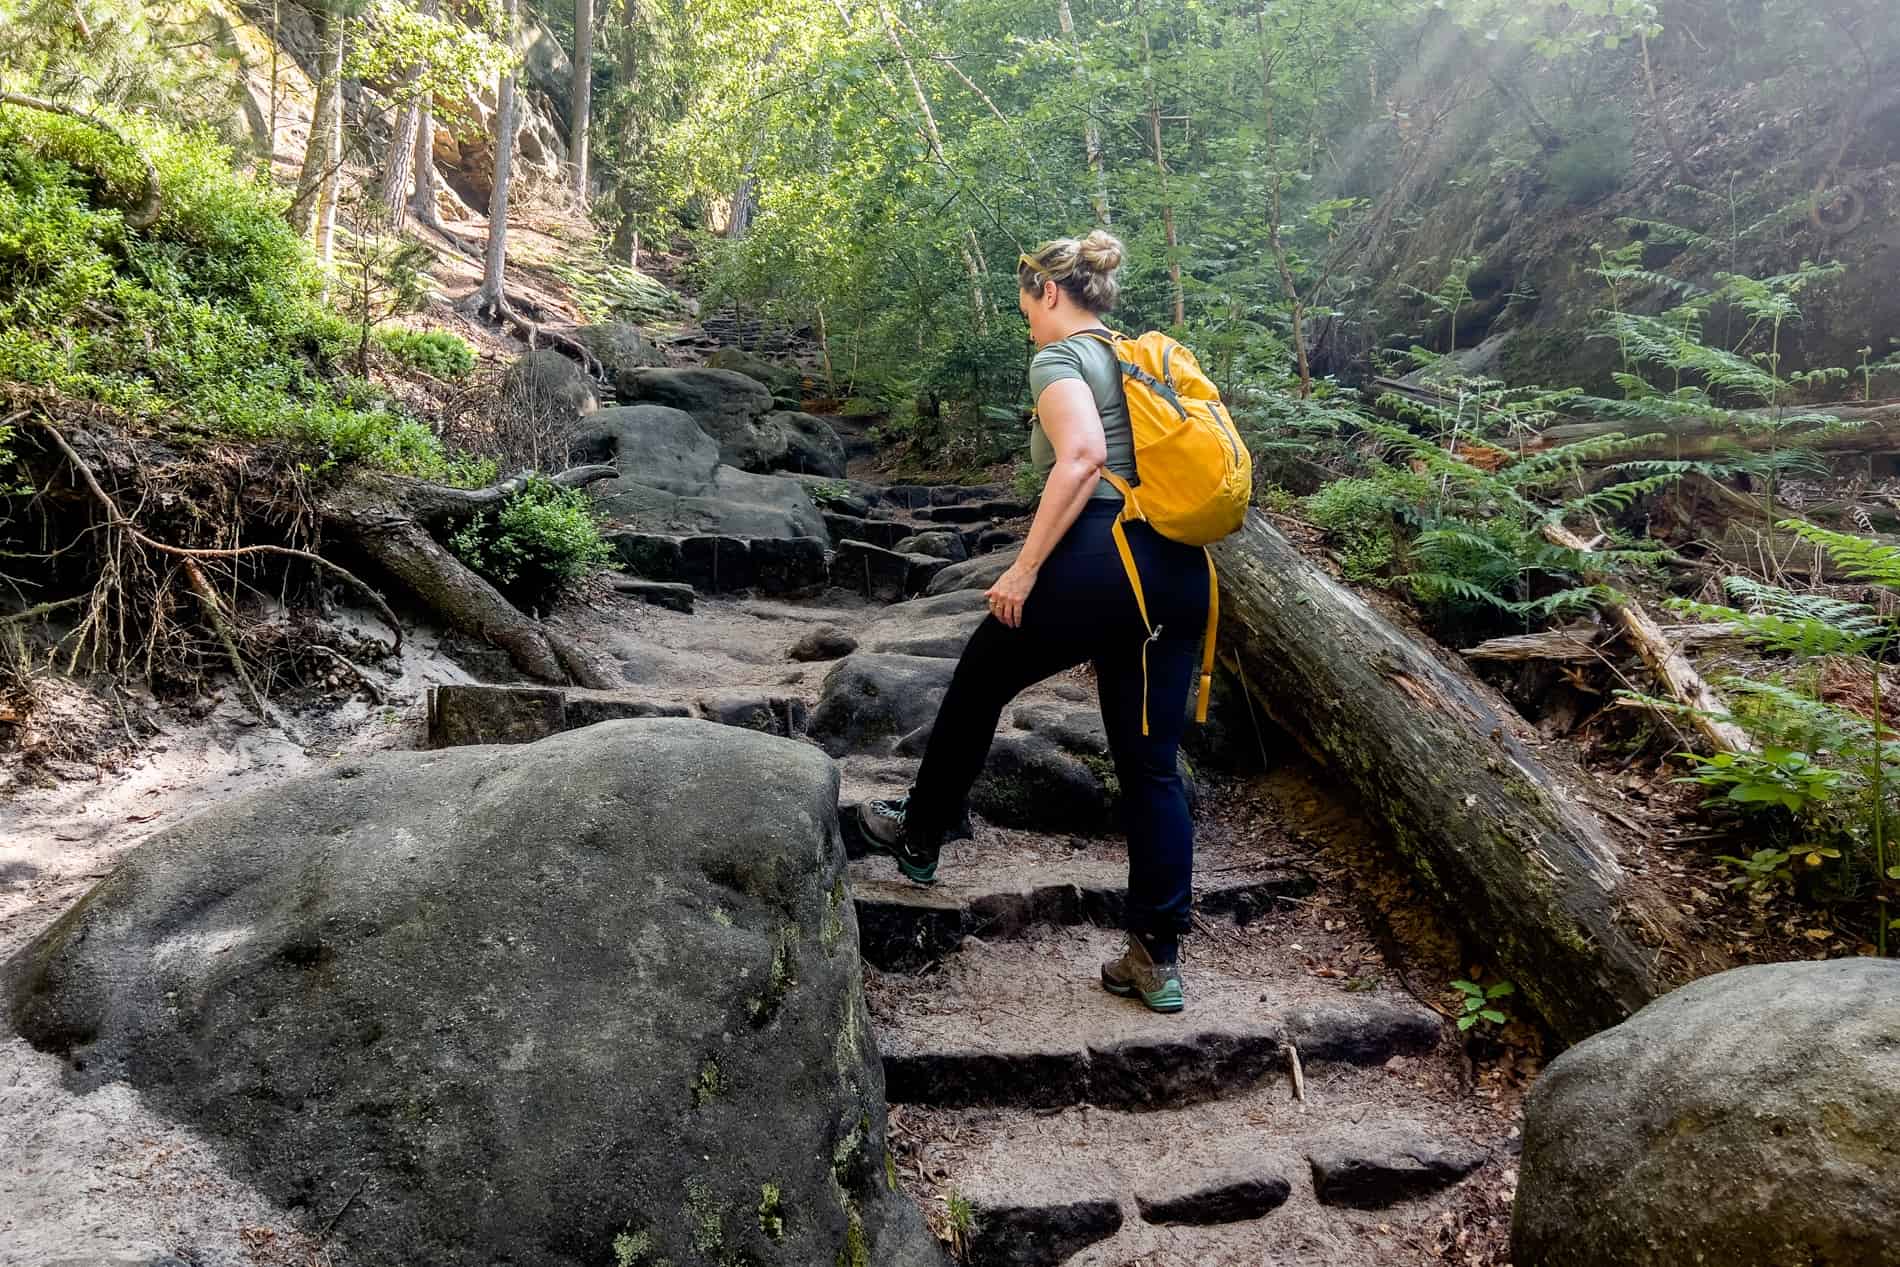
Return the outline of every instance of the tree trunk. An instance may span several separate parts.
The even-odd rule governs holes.
[[[1136,8],[1137,20],[1142,23],[1143,71],[1148,97],[1148,119],[1154,158],[1160,183],[1163,224],[1168,252],[1173,299],[1173,325],[1178,328],[1185,324],[1184,292],[1178,254],[1177,232],[1169,186],[1169,173],[1165,159],[1160,121],[1158,95],[1154,81],[1151,41],[1146,27],[1143,6],[1138,2]]]
[[[1263,72],[1262,102],[1266,148],[1269,160],[1273,164],[1271,197],[1268,212],[1269,245],[1274,256],[1281,284],[1290,304],[1290,335],[1294,348],[1299,379],[1299,397],[1306,400],[1311,394],[1311,369],[1305,342],[1304,323],[1305,301],[1298,288],[1280,232],[1280,223],[1283,212],[1283,180],[1273,148],[1277,139],[1272,95],[1274,63],[1265,35],[1263,12],[1256,12],[1255,21]]]
[[[404,226],[408,209],[411,178],[414,169],[423,109],[420,100],[411,100],[400,107],[397,125],[389,147],[382,188],[384,222],[390,231],[399,232]]]
[[[1092,114],[1085,114],[1084,130],[1085,156],[1093,178],[1092,204],[1096,222],[1105,227],[1112,224],[1111,209],[1109,205],[1101,134]],[[1058,0],[1058,15],[1061,32],[1070,43],[1076,55],[1075,78],[1081,82],[1081,50],[1079,38],[1076,33],[1069,0]]]
[[[516,116],[516,73],[511,65],[502,75],[499,88],[495,138],[495,170],[488,211],[488,232],[482,283],[471,304],[476,311],[492,311],[499,315],[507,311],[504,283],[506,255],[507,211],[513,161]],[[511,39],[516,27],[517,0],[504,0],[504,29]]]
[[[593,0],[575,0],[575,43],[571,92],[572,112],[570,127],[570,167],[576,195],[585,203],[588,196],[589,167],[588,136],[590,124],[594,9]]]
[[[571,647],[521,610],[439,543],[429,528],[439,530],[497,506],[526,483],[521,477],[481,490],[462,490],[386,476],[363,475],[328,494],[319,507],[327,532],[352,541],[449,625],[506,650],[521,671],[541,681],[564,685],[573,679],[585,686],[608,687],[618,684],[600,677]],[[560,486],[578,488],[619,474],[613,466],[591,466],[572,469],[551,478]]]
[[[299,175],[298,190],[290,211],[291,222],[306,239],[316,234],[321,218],[321,195],[329,182],[332,147],[330,125],[334,116],[340,134],[340,103],[344,18],[338,13],[325,12],[319,16],[320,34],[318,76],[312,122]]]
[[[334,67],[336,86],[328,102],[328,116],[324,125],[327,162],[318,195],[317,257],[324,268],[326,296],[334,249],[336,224],[342,190],[342,168],[344,156],[344,101],[342,71],[346,54],[347,22],[340,16],[334,16],[336,26]]]
[[[414,137],[411,164],[413,180],[413,195],[410,202],[410,212],[418,222],[446,236],[437,203],[437,175],[434,159],[434,138],[433,97],[425,92],[417,101],[417,129]],[[436,18],[439,12],[439,0],[418,0],[418,13],[427,18]]]
[[[1763,430],[1744,431],[1722,420],[1692,417],[1663,421],[1640,419],[1563,423],[1546,429],[1538,438],[1536,447],[1542,449],[1616,433],[1638,436],[1657,435],[1656,441],[1584,464],[1600,465],[1645,458],[1690,460],[1716,456],[1731,448],[1759,451],[1797,446],[1832,453],[1900,453],[1900,403],[1871,405],[1817,405],[1782,409],[1783,416],[1809,412],[1828,414],[1850,425],[1806,438],[1798,432],[1773,433]],[[1773,411],[1747,411],[1765,423],[1773,418]]]
[[[901,39],[893,18],[884,3],[880,0],[878,9],[888,39],[903,65],[920,115],[925,136],[934,159],[947,172],[951,171],[943,146],[940,130],[913,61]],[[980,250],[972,247],[976,240],[974,231],[967,231],[965,240],[959,242],[959,250],[971,288],[975,326],[978,333],[987,336],[989,329],[987,297],[983,282],[983,269]],[[849,27],[848,12],[839,4],[839,11]]]
[[[1532,751],[1534,733],[1475,681],[1444,665],[1304,557],[1256,511],[1238,533],[1213,549],[1222,579],[1223,645],[1235,652],[1247,688],[1275,720],[1351,788],[1434,896],[1562,1037],[1571,1043],[1621,1020],[1665,989],[1657,946],[1682,947],[1678,918],[1663,902],[1636,893],[1602,824]]]

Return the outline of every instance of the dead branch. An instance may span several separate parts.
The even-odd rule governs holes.
[[[226,618],[222,602],[194,559],[186,558],[182,566],[192,589],[199,599],[207,619],[222,642],[233,669],[248,697],[253,711],[264,721],[270,720],[264,699],[247,670],[235,636]]]
[[[1756,747],[1739,726],[1728,720],[1729,711],[1719,695],[1700,677],[1679,650],[1672,645],[1660,626],[1628,595],[1619,594],[1605,604],[1609,613],[1630,637],[1640,656],[1674,699],[1688,709],[1690,722],[1718,753],[1753,753]],[[1559,524],[1546,524],[1543,536],[1563,548],[1584,552],[1590,545]],[[1603,576],[1586,572],[1583,579],[1593,584],[1604,584]]]

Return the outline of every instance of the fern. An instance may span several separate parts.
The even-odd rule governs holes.
[[[1829,530],[1802,520],[1783,520],[1778,526],[1826,552],[1834,566],[1853,579],[1868,581],[1890,589],[1900,590],[1900,546],[1888,545],[1850,534]]]

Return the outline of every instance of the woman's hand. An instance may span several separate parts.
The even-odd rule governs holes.
[[[1035,584],[1038,570],[1019,561],[1010,567],[986,593],[991,613],[1009,628],[1020,627],[1025,603]]]

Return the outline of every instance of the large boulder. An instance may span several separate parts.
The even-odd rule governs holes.
[[[207,1138],[250,1183],[281,1203],[331,1215],[339,1260],[361,1265],[581,1267],[608,1263],[938,1265],[942,1258],[916,1211],[886,1179],[884,1079],[865,1008],[831,763],[813,747],[701,721],[614,721],[521,747],[374,754],[223,803],[134,850],[89,896],[6,965],[0,987],[22,1035],[66,1059],[81,1090],[123,1081]]]
[[[933,596],[959,590],[985,590],[994,585],[1015,561],[1020,549],[985,554],[951,566],[937,573],[926,588],[925,593]]]
[[[623,372],[665,366],[665,358],[658,348],[639,327],[626,322],[613,321],[577,328],[573,333],[600,361],[609,381],[615,381]]]
[[[956,666],[953,661],[938,658],[858,653],[839,662],[824,679],[819,701],[812,713],[808,735],[834,757],[853,753],[891,753],[901,737],[932,722]]]
[[[722,461],[745,470],[763,472],[771,469],[771,461],[784,458],[784,434],[778,427],[761,427],[761,420],[775,408],[772,394],[762,383],[743,375],[723,370],[699,368],[626,370],[615,376],[619,398],[625,402],[661,405],[688,413],[719,446]]]
[[[796,398],[802,391],[804,376],[799,367],[775,363],[739,348],[723,346],[706,358],[706,366],[745,375],[765,385],[776,395]]]
[[[778,476],[751,474],[720,463],[720,449],[691,416],[677,409],[654,405],[633,405],[601,410],[577,434],[572,447],[576,461],[615,463],[623,473],[619,478],[595,485],[592,490],[603,511],[622,526],[640,532],[688,534],[726,534],[749,537],[826,537],[825,523],[800,481]]]
[[[1525,1267],[1900,1267],[1900,962],[1850,959],[1744,967],[1700,979],[1651,1003],[1628,1020],[1577,1044],[1552,1063],[1529,1096],[1512,1238],[1512,1262]]]
[[[565,440],[576,422],[598,411],[599,402],[592,379],[572,360],[553,349],[538,349],[523,354],[508,368],[504,380],[504,404],[518,420],[542,432]]]
[[[775,411],[764,416],[759,425],[761,431],[777,431],[782,445],[782,454],[770,468],[796,474],[840,478],[846,473],[846,456],[843,442],[829,423],[815,415],[793,411]]]

